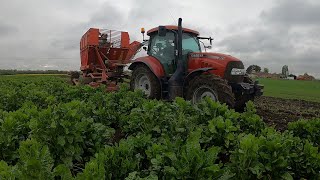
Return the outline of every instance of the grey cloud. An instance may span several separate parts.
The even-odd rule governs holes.
[[[140,0],[135,0],[128,15],[128,19],[131,20],[135,20],[130,23],[145,24],[148,22],[153,22],[151,23],[147,23],[148,24],[159,24],[166,25],[165,23],[171,24],[175,21],[177,21],[173,15],[173,6],[175,10],[176,9],[180,9],[182,8],[182,4],[177,3],[173,1],[167,0],[160,1]]]
[[[53,39],[50,45],[56,47],[61,48],[67,50],[78,49],[81,36],[90,28],[95,28],[118,29],[120,25],[121,27],[125,21],[125,15],[120,12],[116,7],[112,6],[112,4],[108,3],[104,3],[99,9],[99,10],[91,14],[87,20],[80,23],[70,25],[70,26],[66,27],[61,31],[58,33],[58,37],[65,37],[63,38],[57,38]]]
[[[18,30],[15,26],[7,24],[6,23],[2,24],[0,22],[0,37],[2,36],[6,36],[11,35],[17,32]]]
[[[128,31],[130,35],[131,40],[136,40],[140,41],[142,40],[142,36],[140,32],[140,28],[144,27],[147,31],[148,30],[152,28],[161,24],[166,24],[168,23],[167,19],[171,17],[168,13],[166,16],[165,11],[166,7],[170,7],[173,2],[169,1],[158,1],[138,0],[134,0],[133,2],[132,0],[132,5],[128,11],[127,15],[126,13],[125,21],[122,25],[121,30]],[[164,7],[163,4],[167,4]],[[169,20],[172,21],[172,19]]]
[[[285,25],[316,25],[320,23],[320,3],[317,1],[312,1],[308,0],[304,1],[298,0],[280,0],[278,4],[270,10],[267,10],[261,13],[261,18],[267,21],[267,22],[280,24]]]
[[[110,29],[116,29],[120,27],[118,26],[123,26],[123,24],[125,21],[125,15],[119,10],[110,3],[105,2],[100,8],[100,10],[93,14],[88,22],[85,23],[85,24],[98,27],[102,28],[104,27]]]
[[[255,64],[259,64],[260,66],[267,67],[274,72],[280,72],[283,65],[288,65],[292,73],[298,73],[296,74],[307,72],[318,77],[320,76],[319,70],[320,64],[320,39],[319,32],[320,22],[318,18],[320,15],[320,4],[314,4],[309,1],[285,0],[281,0],[280,3],[268,10],[264,10],[259,17],[259,23],[255,26],[251,26],[249,30],[236,31],[228,35],[222,40],[217,43],[218,48],[221,50],[237,56],[244,61],[245,65]],[[229,28],[227,31],[231,31]]]
[[[227,51],[232,52],[243,52],[252,53],[256,52],[265,51],[271,52],[278,51],[284,52],[290,48],[290,44],[288,44],[287,38],[282,39],[278,39],[284,34],[280,32],[276,32],[271,29],[266,29],[258,28],[248,32],[240,32],[239,34],[235,34],[227,37],[222,41],[218,43],[218,46],[225,46]]]
[[[286,0],[257,2],[253,0],[242,2],[233,2],[237,8],[230,7],[228,1],[208,1],[206,6],[189,1],[172,1],[168,0],[158,1],[143,0],[121,1],[104,0],[93,3],[89,0],[59,0],[55,1],[45,0],[22,1],[16,0],[7,1],[5,6],[1,6],[0,10],[6,19],[0,19],[0,68],[39,69],[37,68],[78,69],[80,65],[79,48],[79,42],[82,35],[91,27],[112,29],[128,31],[132,40],[142,40],[139,28],[144,26],[147,30],[159,25],[176,24],[177,18],[182,17],[184,26],[195,29],[205,36],[212,36],[216,39],[213,45],[215,51],[224,52],[240,58],[246,65],[257,64],[267,67],[272,71],[280,71],[282,65],[288,64],[290,69],[296,73],[305,72],[318,73],[320,52],[320,24],[318,19],[320,11],[320,5],[316,0],[312,1]],[[255,9],[248,11],[249,5]]]

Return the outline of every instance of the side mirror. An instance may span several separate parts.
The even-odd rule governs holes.
[[[165,26],[159,26],[158,29],[158,34],[161,38],[162,37],[166,36],[167,30]]]
[[[212,49],[212,46],[207,46],[204,48],[211,49]]]
[[[145,46],[142,48],[146,51],[147,51],[147,47]]]

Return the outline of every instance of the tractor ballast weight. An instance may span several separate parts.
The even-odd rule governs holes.
[[[107,84],[109,90],[114,90],[117,88],[116,85],[119,82],[126,76],[123,72],[124,66],[129,63],[131,59],[141,47],[142,43],[135,41],[130,44],[130,40],[128,32],[90,28],[82,37],[80,43],[80,49],[81,65],[80,69],[82,72],[82,78],[89,79],[89,84],[93,86],[97,86],[102,83],[103,84]]]

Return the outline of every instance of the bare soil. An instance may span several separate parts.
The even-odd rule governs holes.
[[[301,100],[286,99],[270,97],[263,96],[255,99],[255,103],[257,110],[257,114],[259,114],[268,125],[273,126],[277,129],[283,131],[286,129],[289,122],[296,121],[300,119],[307,119],[320,118],[320,103]]]

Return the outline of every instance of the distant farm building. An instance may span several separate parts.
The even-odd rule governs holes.
[[[259,72],[254,72],[256,73],[251,73],[255,76],[261,78],[265,78],[280,79],[281,78],[281,74],[272,73],[271,75],[271,73]]]
[[[306,73],[303,75],[299,75],[297,78],[297,80],[306,80],[311,81],[316,79],[312,76],[310,75],[309,75]]]

